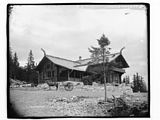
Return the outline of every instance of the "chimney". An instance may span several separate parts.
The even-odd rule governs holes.
[[[83,59],[81,58],[83,57],[79,56],[79,61]]]

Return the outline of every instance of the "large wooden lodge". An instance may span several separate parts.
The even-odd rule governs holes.
[[[91,58],[85,59],[81,59],[81,56],[78,61],[74,61],[62,58],[49,55],[44,55],[44,56],[38,65],[36,69],[38,72],[38,83],[43,83],[47,81],[47,80],[55,82],[66,81],[82,81],[82,79],[84,76],[88,76],[93,74],[98,73],[103,70],[102,68],[102,64],[91,64]],[[117,53],[113,54],[110,54],[108,57],[108,62],[106,62],[106,64],[109,63],[113,65],[108,69],[109,71],[106,77],[108,83],[116,82],[117,83],[121,83],[121,77],[125,72],[124,68],[128,68],[129,66],[124,58],[121,53]]]

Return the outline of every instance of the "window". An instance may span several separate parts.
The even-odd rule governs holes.
[[[51,77],[51,72],[49,70],[47,73],[47,77]]]
[[[54,77],[54,71],[52,71],[52,77]]]
[[[50,64],[47,64],[47,69],[51,68],[50,67]]]

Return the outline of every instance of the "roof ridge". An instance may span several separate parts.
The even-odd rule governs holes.
[[[113,53],[106,56],[109,56],[119,54],[120,54],[118,51],[117,53]],[[91,59],[91,57],[89,58],[81,59],[81,61]],[[75,60],[78,61],[80,60]]]
[[[91,56],[90,58],[80,59],[82,60],[77,60],[75,61],[63,58],[55,56],[49,55],[45,55],[48,56],[60,59],[72,62],[77,63],[79,63],[79,61],[82,61],[91,59]],[[109,56],[113,55],[120,54],[118,51],[117,53],[113,53],[108,55]]]
[[[74,61],[76,62],[86,60],[87,60],[92,58],[86,58],[84,59]]]
[[[45,55],[47,56],[56,58],[68,61],[76,63],[74,62],[78,63],[75,61],[71,60],[59,57],[50,55]]]

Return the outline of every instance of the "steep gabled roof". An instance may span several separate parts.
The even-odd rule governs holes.
[[[86,71],[84,70],[83,69],[78,67],[73,67],[79,64],[78,62],[66,59],[58,57],[47,55],[46,56],[47,58],[54,63],[61,66],[71,69],[81,71]]]
[[[112,62],[118,58],[118,57],[122,57],[121,58],[125,63],[127,67],[128,65],[123,56],[119,53],[113,53],[115,54],[110,54],[106,56],[108,58],[108,62]],[[93,59],[90,58],[85,59],[76,61],[76,62],[80,63],[76,66],[78,67],[79,66],[83,66],[91,64],[98,64],[95,62],[91,60]],[[103,62],[103,58],[99,58],[98,63],[102,63]]]
[[[42,65],[43,60],[46,58],[55,64],[60,65],[58,66],[62,66],[69,69],[80,71],[86,71],[86,70],[89,64],[90,65],[95,63],[91,61],[93,60],[90,58],[80,60],[74,61],[62,58],[49,55],[46,55],[40,62],[37,67],[38,68],[41,63]],[[107,56],[108,58],[108,62],[112,62],[113,61],[120,56],[121,56],[126,65],[125,67],[129,66],[128,65],[124,58],[123,57],[120,53],[116,53],[114,54],[109,54],[111,55]],[[102,59],[100,59],[99,63],[102,63]]]

